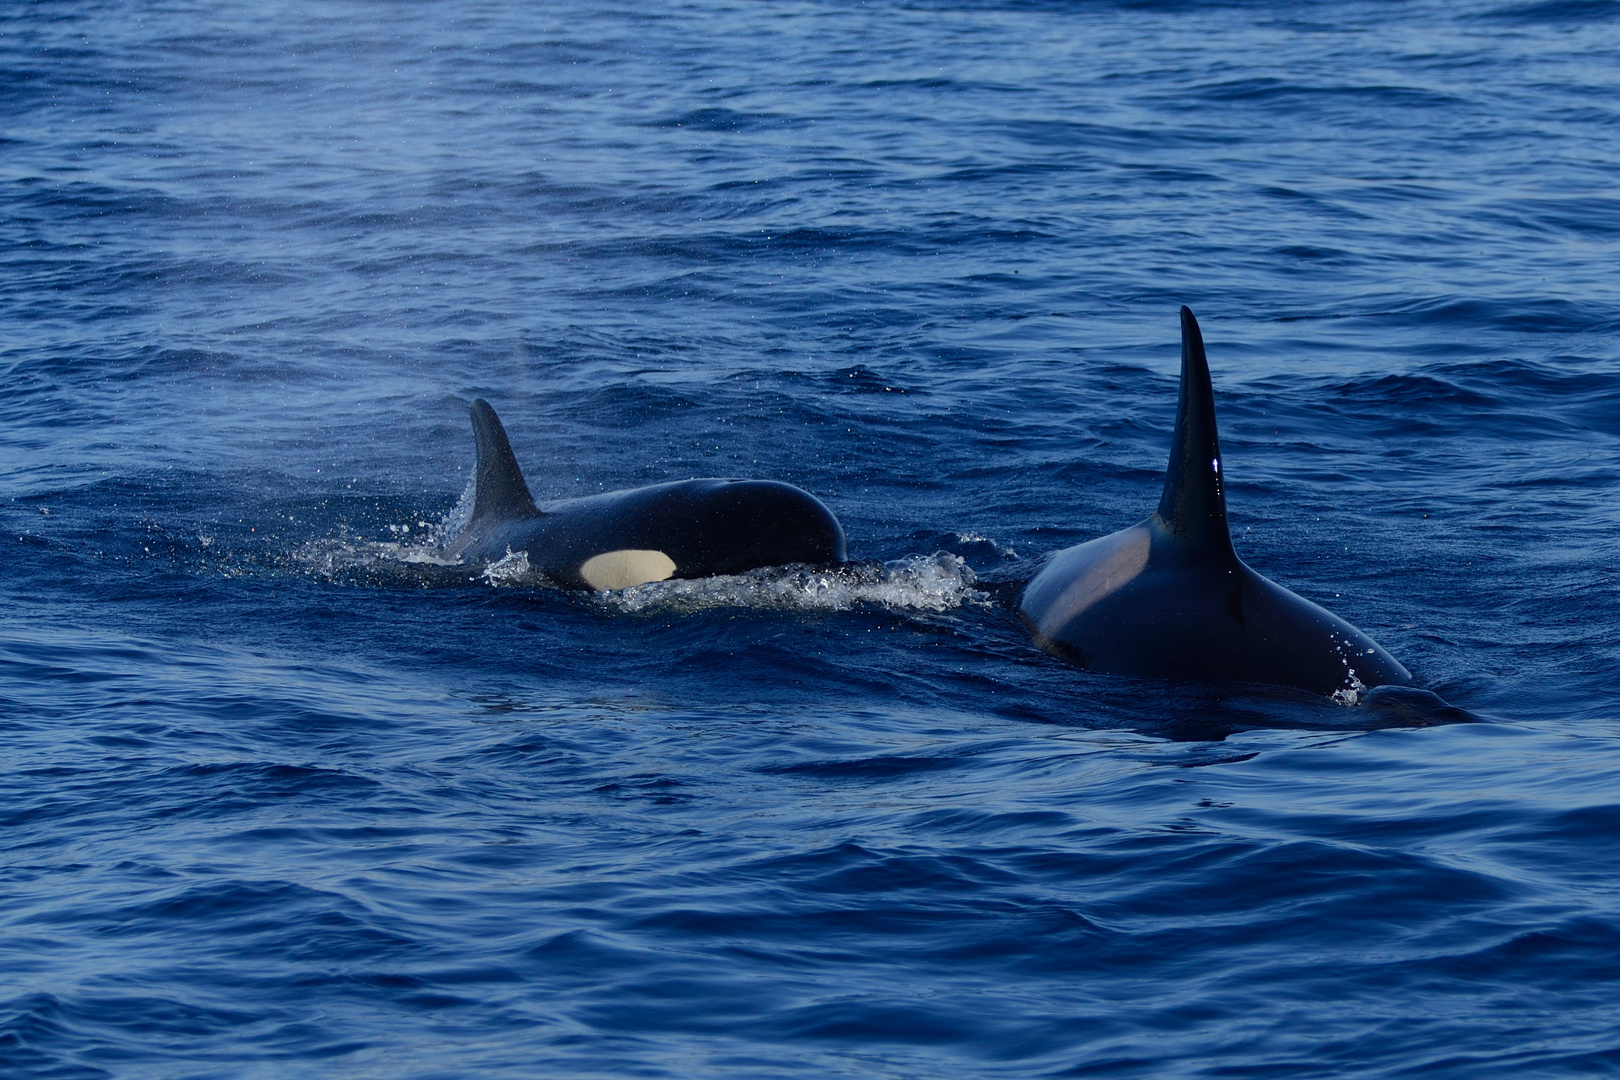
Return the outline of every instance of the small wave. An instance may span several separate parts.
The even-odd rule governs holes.
[[[1620,5],[1611,0],[1551,0],[1547,2],[1517,4],[1487,12],[1477,17],[1484,21],[1511,23],[1533,26],[1610,21],[1620,16]]]
[[[988,548],[993,554],[1005,560],[1015,561],[1021,558],[1010,544],[1006,544],[991,537],[975,532],[970,531],[955,533],[957,543],[963,545],[981,545]]]
[[[866,562],[829,569],[802,567],[771,567],[736,575],[652,583],[598,595],[599,602],[609,610],[624,613],[655,611],[693,611],[724,607],[811,611],[844,611],[862,607],[944,614],[965,605],[988,605],[989,597],[974,587],[977,577],[964,560],[943,550],[930,556],[914,556],[886,563]]]

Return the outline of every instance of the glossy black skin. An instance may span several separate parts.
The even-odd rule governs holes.
[[[846,562],[846,542],[840,523],[818,499],[798,488],[781,482],[708,478],[666,483],[537,506],[533,501],[504,429],[491,405],[479,398],[470,408],[477,453],[474,506],[465,530],[441,552],[445,557],[473,564],[494,563],[510,553],[525,553],[529,567],[560,588],[594,589],[581,572],[582,565],[597,555],[626,550],[661,552],[675,564],[672,578],[699,578],[792,563],[826,564]]]
[[[662,550],[677,566],[673,578],[693,578],[739,573],[762,567],[792,563],[826,564],[846,561],[846,541],[839,522],[821,502],[799,488],[777,481],[710,479],[678,481],[544,505],[538,517],[488,521],[471,525],[445,553],[469,562],[494,562],[510,552],[526,551],[530,566],[561,588],[591,589],[579,572],[580,565],[597,554],[622,549]]]
[[[1240,560],[1232,547],[1227,522],[1212,392],[1201,334],[1190,310],[1182,308],[1183,356],[1181,397],[1165,487],[1158,510],[1136,526],[1057,553],[1023,591],[1018,611],[1041,647],[1088,669],[1129,675],[1204,682],[1251,682],[1290,686],[1325,695],[1362,686],[1410,684],[1410,672],[1369,637],[1335,615],[1259,575]]]
[[[1058,553],[1025,589],[1018,610],[1040,646],[1087,669],[1137,676],[1208,682],[1250,682],[1286,685],[1325,695],[1356,686],[1410,683],[1408,671],[1369,637],[1344,620],[1256,573],[1235,556],[1212,560],[1196,557],[1155,515],[1130,529]],[[1108,556],[1094,546],[1136,541],[1146,548],[1146,565],[1117,588],[1075,614],[1063,612],[1065,593]]]

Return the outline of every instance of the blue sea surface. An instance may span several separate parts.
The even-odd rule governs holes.
[[[20,0],[0,12],[0,1074],[8,1078],[1601,1076],[1620,1071],[1620,2],[1183,3],[271,2]],[[1292,691],[1147,681],[1081,671],[1035,649],[1012,605],[1050,553],[1136,522],[1157,504],[1175,411],[1179,305],[1197,312],[1210,350],[1236,548],[1255,569],[1359,625],[1413,670],[1420,689],[1338,702]],[[471,478],[470,400],[499,409],[537,498],[555,499],[693,476],[775,477],[816,493],[844,522],[855,564],[578,595],[430,560]]]

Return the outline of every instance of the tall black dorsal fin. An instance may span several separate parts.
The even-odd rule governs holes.
[[[1212,387],[1205,349],[1199,326],[1190,308],[1181,307],[1182,359],[1178,410],[1164,488],[1156,516],[1169,532],[1199,549],[1212,549],[1224,555],[1232,551],[1225,509],[1224,488]]]
[[[542,516],[534,503],[500,420],[488,402],[480,398],[473,401],[470,408],[476,448],[476,464],[474,506],[469,524],[493,520],[523,519]]]

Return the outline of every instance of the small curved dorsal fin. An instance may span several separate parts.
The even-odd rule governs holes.
[[[1182,359],[1178,410],[1163,493],[1155,516],[1167,531],[1196,550],[1209,549],[1212,554],[1232,554],[1232,550],[1226,515],[1221,459],[1209,367],[1199,326],[1191,310],[1181,307]]]
[[[480,398],[473,401],[470,408],[476,448],[476,463],[474,505],[469,524],[494,520],[524,519],[542,516],[532,498],[501,422],[488,402]]]

